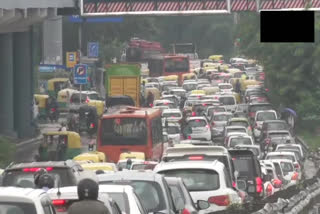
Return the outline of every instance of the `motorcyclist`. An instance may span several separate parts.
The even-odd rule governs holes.
[[[58,104],[56,99],[54,98],[56,97],[50,96],[48,99],[47,111],[49,115],[51,114],[51,110],[53,110],[53,112],[52,112],[54,115],[55,120],[57,120],[58,108]]]
[[[147,105],[148,107],[152,107],[154,101],[154,97],[153,93],[149,91],[148,93],[147,100]]]
[[[186,99],[187,100],[186,96],[182,96],[180,100],[180,106],[179,104],[180,109],[183,109],[185,104]]]
[[[48,174],[47,170],[43,168],[41,168],[37,170],[34,175],[34,183],[36,188],[40,188],[40,189],[43,187],[40,187],[39,182],[41,176],[47,174]]]
[[[44,174],[39,177],[38,186],[40,188],[44,190],[44,191],[48,191],[49,189],[54,188],[54,178],[50,175],[47,173],[45,174]]]
[[[107,207],[102,202],[98,200],[99,187],[98,183],[91,179],[86,178],[80,181],[77,188],[79,200],[78,202],[74,202],[68,209],[68,214],[86,214],[90,213],[95,214],[110,214],[110,213]]]

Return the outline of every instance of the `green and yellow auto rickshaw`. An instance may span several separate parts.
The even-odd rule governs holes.
[[[39,113],[38,118],[38,119],[42,120],[40,119],[46,120],[47,118],[47,104],[49,96],[48,95],[38,94],[34,94],[34,97],[38,106]]]
[[[43,134],[43,139],[39,147],[39,156],[37,157],[38,161],[63,161],[68,159],[72,159],[76,156],[80,154],[82,149],[82,144],[80,135],[78,133],[69,131],[56,131],[52,132],[47,132]]]
[[[63,89],[58,92],[57,96],[57,100],[59,111],[67,111],[68,109],[68,104],[73,93],[77,93],[78,91],[73,89],[65,88],[67,89]]]
[[[55,78],[48,80],[48,92],[49,96],[57,97],[58,92],[63,89],[70,87],[70,82],[68,78]]]
[[[89,100],[87,104],[90,106],[96,107],[97,113],[100,118],[104,113],[105,111],[105,102],[101,100]]]

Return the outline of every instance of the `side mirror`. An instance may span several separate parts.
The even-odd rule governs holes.
[[[238,178],[239,177],[239,173],[240,172],[236,171],[234,173],[235,178]]]
[[[209,202],[207,201],[202,200],[198,200],[197,203],[197,207],[199,210],[203,210],[209,208],[210,206]]]

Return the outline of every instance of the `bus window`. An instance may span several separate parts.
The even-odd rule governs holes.
[[[163,139],[162,130],[162,121],[160,117],[158,118],[156,118],[151,121],[152,135],[152,142],[153,144],[157,144],[162,143]]]
[[[188,58],[168,58],[170,59],[166,59],[165,64],[165,72],[185,72],[189,71],[189,63]]]
[[[109,118],[102,120],[101,126],[102,124],[102,138],[101,145],[147,145],[147,133],[146,120],[141,118]]]

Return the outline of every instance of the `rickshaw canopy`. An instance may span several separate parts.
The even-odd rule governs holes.
[[[42,135],[47,136],[67,136],[68,138],[68,148],[73,149],[83,148],[82,147],[81,138],[79,134],[77,132],[67,131],[55,131],[51,132],[47,132]]]
[[[89,100],[88,105],[96,108],[97,113],[99,116],[103,115],[103,114],[105,110],[105,103],[104,101],[96,100]]]
[[[99,152],[94,151],[90,152],[84,153],[77,155],[79,156],[74,157],[73,160],[78,161],[91,161],[95,163],[105,162],[106,160],[105,154],[103,152]]]
[[[204,95],[207,93],[203,90],[193,90],[192,89],[191,94],[198,95]]]
[[[220,91],[219,87],[205,87],[201,89],[206,92],[204,93],[207,95],[213,95]]]
[[[153,87],[155,88],[146,88],[145,91],[144,95],[146,99],[147,97],[149,92],[153,93],[154,97],[154,100],[156,100],[160,99],[161,94],[159,90],[160,89]]]
[[[164,79],[164,81],[178,81],[178,75],[168,75],[170,76],[165,76]]]
[[[81,164],[82,168],[86,170],[90,170],[97,171],[95,170],[111,171],[117,171],[117,168],[115,164],[113,163],[109,163],[103,162],[105,163],[89,163]]]
[[[41,108],[46,108],[47,101],[49,97],[48,95],[36,94],[34,94],[34,97],[37,103],[38,103],[38,107]]]
[[[221,55],[212,55],[207,58],[215,61],[223,60],[223,57],[225,56]]]
[[[67,78],[54,78],[49,80],[48,81],[48,90],[54,90],[54,83],[59,82],[67,82],[70,80]]]

